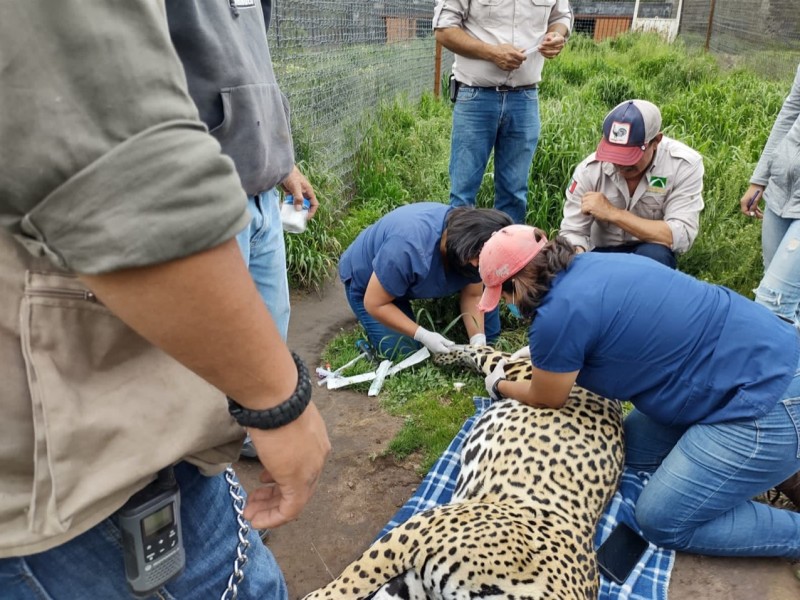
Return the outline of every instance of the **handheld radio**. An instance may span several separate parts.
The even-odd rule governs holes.
[[[173,469],[170,467],[159,472],[156,480],[130,498],[117,514],[122,537],[126,578],[133,593],[137,596],[146,597],[182,572],[185,565],[185,551],[183,545],[180,517],[180,496]]]

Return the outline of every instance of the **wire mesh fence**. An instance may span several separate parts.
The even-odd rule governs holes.
[[[269,42],[278,82],[291,103],[293,132],[297,154],[341,178],[347,177],[365,123],[377,110],[380,102],[404,95],[413,101],[434,88],[435,44],[432,28],[433,3],[427,0],[273,0]]]
[[[766,77],[781,79],[790,78],[796,70],[800,57],[800,5],[797,0],[684,0],[679,35],[689,45],[702,45],[719,56],[723,62],[733,65],[742,65],[750,67]]]

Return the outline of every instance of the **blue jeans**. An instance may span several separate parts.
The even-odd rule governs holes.
[[[643,242],[641,243],[625,244],[617,246],[596,247],[593,251],[603,253],[629,253],[650,258],[673,269],[677,268],[677,260],[675,254],[668,248],[661,244]]]
[[[451,187],[450,204],[454,206],[473,206],[486,169],[491,151],[494,149],[495,208],[506,213],[518,224],[525,224],[527,206],[528,176],[540,133],[538,89],[500,92],[490,89],[460,86],[454,110],[453,117],[449,171]]]
[[[687,428],[663,426],[635,410],[625,420],[626,463],[635,470],[654,473],[635,505],[635,516],[646,537],[658,546],[700,554],[722,556],[772,556],[800,559],[800,514],[752,501],[753,497],[769,489],[800,470],[800,373],[796,372],[792,383],[772,410],[763,417],[712,424],[696,424]]]
[[[5,600],[83,600],[89,598],[112,600],[132,599],[125,578],[120,531],[113,516],[74,539],[52,550],[24,557],[0,559],[0,595]],[[226,588],[236,555],[238,526],[225,476],[203,477],[195,467],[181,462],[175,469],[181,492],[181,515],[186,556],[186,568],[182,575],[159,590],[162,599],[219,598]],[[244,579],[239,585],[239,598],[264,598],[279,600],[288,598],[288,592],[280,570],[272,555],[262,543],[256,531],[251,529],[247,537],[250,543],[244,568]]]
[[[345,294],[350,305],[359,322],[365,330],[368,340],[372,347],[376,349],[380,355],[392,360],[408,355],[419,349],[421,345],[412,338],[404,335],[382,324],[369,314],[365,308],[363,294],[352,290],[348,281],[345,285]],[[494,342],[500,334],[499,308],[484,315],[484,328],[488,343]],[[410,301],[401,299],[395,299],[394,303],[406,316],[415,321]]]
[[[238,234],[236,238],[252,278],[277,327],[280,334],[285,342],[287,336],[290,313],[289,293],[284,236],[280,218],[280,201],[277,190],[273,188],[248,199],[248,207],[252,218],[250,224]]]
[[[783,218],[767,208],[764,212],[762,231],[762,245],[765,273],[755,293],[755,301],[782,317],[794,322],[796,326],[800,326],[800,220]]]

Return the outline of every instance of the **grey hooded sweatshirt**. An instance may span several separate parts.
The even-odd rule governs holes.
[[[776,214],[784,218],[795,219],[800,218],[800,66],[799,66],[791,89],[774,124],[763,152],[751,179],[751,183],[765,186],[764,197],[766,206]]]
[[[272,3],[250,0],[167,0],[166,4],[170,35],[183,65],[190,94],[197,106],[202,120],[222,146],[223,152],[232,158],[246,193],[251,196],[276,186],[291,172],[294,162],[288,103],[276,82],[267,41],[267,27]]]

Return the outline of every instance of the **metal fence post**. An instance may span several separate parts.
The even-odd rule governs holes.
[[[442,46],[437,40],[435,47],[435,55],[434,78],[434,83],[433,90],[434,96],[437,100],[440,96],[441,80],[441,70],[442,50]]]
[[[704,49],[707,51],[709,50],[711,34],[712,34],[713,22],[714,15],[715,9],[715,0],[711,0],[709,16]]]

